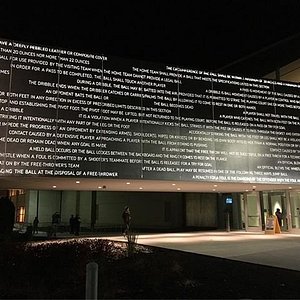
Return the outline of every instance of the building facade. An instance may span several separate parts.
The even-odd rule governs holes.
[[[135,61],[62,49],[55,49],[1,39],[2,48],[0,95],[1,109],[0,138],[0,182],[5,196],[9,195],[14,202],[16,209],[16,223],[29,225],[38,216],[40,229],[51,226],[53,213],[60,214],[59,230],[68,230],[70,215],[80,215],[82,230],[119,230],[122,225],[121,214],[124,206],[129,206],[133,215],[132,226],[135,230],[154,231],[213,229],[259,231],[264,230],[267,215],[272,214],[279,208],[284,215],[282,229],[288,231],[299,228],[300,140],[299,121],[300,87],[293,74],[293,82],[275,81],[268,78],[259,79]],[[132,189],[120,187],[121,182],[143,184]],[[79,188],[79,183],[85,181],[85,188]],[[179,187],[171,191],[170,185]],[[111,187],[106,189],[108,181]]]

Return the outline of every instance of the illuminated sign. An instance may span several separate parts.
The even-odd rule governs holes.
[[[225,202],[227,204],[232,204],[233,202],[233,198],[231,196],[227,196],[229,197],[226,197]]]

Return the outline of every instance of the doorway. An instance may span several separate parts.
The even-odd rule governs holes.
[[[265,224],[266,218],[269,215],[275,215],[276,210],[279,209],[282,213],[282,223],[281,230],[284,231],[289,231],[291,226],[290,223],[291,223],[290,216],[290,208],[289,203],[287,200],[286,194],[288,194],[284,191],[274,191],[270,192],[263,192],[262,195],[262,199],[261,203],[262,207],[264,220],[263,219],[263,224]]]
[[[258,192],[253,192],[249,193],[244,193],[240,195],[241,197],[241,208],[242,224],[242,228],[246,230],[247,231],[262,231],[262,227],[261,210],[259,194]]]

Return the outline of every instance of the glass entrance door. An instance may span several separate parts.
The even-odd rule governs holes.
[[[263,192],[263,199],[262,203],[264,211],[264,218],[266,219],[267,214],[268,215],[275,215],[276,210],[278,209],[282,212],[282,216],[281,231],[289,231],[291,228],[290,222],[291,224],[290,215],[290,208],[289,201],[287,201],[287,196],[285,191],[273,191],[271,192]]]
[[[290,192],[291,213],[291,224],[293,229],[300,229],[300,192]]]
[[[262,231],[261,212],[259,196],[259,192],[253,192],[251,193],[245,193],[241,195],[241,203],[243,219],[243,224],[246,231]]]

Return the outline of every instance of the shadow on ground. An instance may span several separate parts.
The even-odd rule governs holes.
[[[136,245],[135,249],[128,254],[127,243],[100,239],[77,238],[65,240],[54,240],[42,242],[25,242],[7,241],[1,243],[0,252],[0,299],[85,299],[85,272],[86,264],[91,261],[96,261],[99,266],[99,299],[218,299],[230,298],[291,299],[299,298],[299,292],[300,272],[219,258],[147,246]]]

